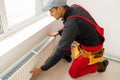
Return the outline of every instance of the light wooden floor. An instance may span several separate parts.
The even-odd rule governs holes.
[[[107,69],[106,72],[102,73],[98,73],[98,72],[92,74],[88,74],[82,77],[80,77],[76,79],[71,78],[68,73],[69,68],[71,64],[72,63],[67,63],[66,61],[62,59],[59,63],[47,71],[43,72],[36,80],[120,80],[120,62],[116,62],[116,61],[109,60],[109,64]]]

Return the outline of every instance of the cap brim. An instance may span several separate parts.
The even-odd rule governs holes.
[[[48,11],[53,7],[47,6],[46,6],[42,8],[42,11]]]

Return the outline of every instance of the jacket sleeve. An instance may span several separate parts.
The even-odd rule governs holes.
[[[77,24],[76,24],[74,19],[70,19],[72,20],[66,21],[66,23],[64,25],[64,29],[62,33],[62,35],[56,50],[54,54],[48,59],[50,60],[46,60],[48,61],[42,66],[41,65],[41,69],[45,71],[46,70],[47,70],[53,66],[61,60],[61,59],[64,55],[67,49],[75,39],[76,36],[78,32],[78,28]]]

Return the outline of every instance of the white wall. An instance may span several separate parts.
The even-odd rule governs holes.
[[[74,4],[80,4],[86,8],[91,14],[100,26],[104,27],[105,31],[105,40],[106,38],[105,45],[106,53],[119,57],[120,60],[120,53],[119,55],[120,51],[119,52],[120,48],[120,34],[119,36],[120,32],[120,0],[68,0],[68,3],[69,5]]]

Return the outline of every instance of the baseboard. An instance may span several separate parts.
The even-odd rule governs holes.
[[[105,53],[104,57],[115,61],[120,62],[120,57],[118,56],[117,56],[110,54]]]

